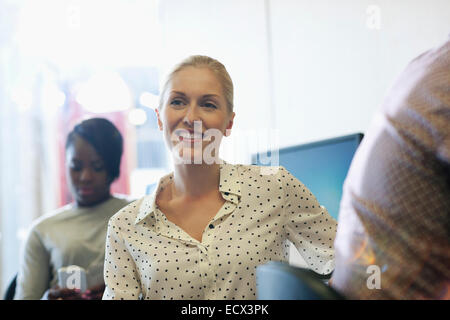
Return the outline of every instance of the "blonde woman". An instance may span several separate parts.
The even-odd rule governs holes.
[[[287,261],[289,257],[287,239],[294,244],[310,268],[317,273],[327,274],[333,271],[333,244],[337,223],[320,204],[305,186],[282,167],[268,175],[262,174],[259,166],[235,165],[221,162],[218,152],[221,139],[230,134],[235,116],[233,109],[233,87],[231,79],[224,66],[216,60],[205,56],[192,56],[180,63],[170,74],[163,88],[157,113],[158,124],[175,163],[173,172],[161,178],[155,192],[129,205],[112,217],[109,223],[106,247],[105,274],[106,288],[103,299],[256,299],[255,267],[269,261]]]

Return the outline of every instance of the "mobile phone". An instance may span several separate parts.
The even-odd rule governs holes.
[[[82,292],[86,292],[87,288],[86,270],[84,268],[74,265],[69,266],[58,269],[58,284],[60,288],[77,289]]]

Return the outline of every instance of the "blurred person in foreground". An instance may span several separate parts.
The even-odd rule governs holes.
[[[381,111],[374,120],[354,158],[344,186],[344,192],[340,210],[338,231],[335,242],[336,264],[331,282],[333,287],[351,299],[449,299],[450,271],[450,68],[450,38],[444,44],[421,55],[410,63],[385,101]]]
[[[55,211],[36,220],[32,226],[24,246],[18,277],[15,299],[56,299],[60,300],[87,299],[100,299],[104,291],[103,272],[103,264],[105,252],[105,241],[108,221],[111,216],[120,209],[130,203],[125,197],[116,195],[112,196],[110,190],[111,183],[120,176],[120,163],[123,150],[123,140],[121,134],[111,122],[102,118],[91,118],[80,123],[69,133],[66,143],[66,167],[68,180],[71,192],[75,201]],[[73,265],[85,268],[89,286],[85,292],[76,289],[60,288],[58,284],[58,269]]]

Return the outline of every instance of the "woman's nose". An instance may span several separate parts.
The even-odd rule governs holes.
[[[194,121],[200,121],[200,118],[198,113],[197,106],[192,104],[188,106],[186,113],[183,119],[183,122],[188,125],[191,126],[195,125],[194,124]]]
[[[85,168],[81,171],[80,180],[83,181],[88,181],[92,180],[93,176],[92,170],[89,168]]]

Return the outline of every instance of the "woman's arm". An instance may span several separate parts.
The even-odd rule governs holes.
[[[24,300],[40,300],[49,288],[50,276],[50,257],[48,252],[42,241],[38,231],[34,228],[32,228],[28,235],[23,248],[23,253],[20,264],[17,281],[15,299]]]
[[[311,270],[320,274],[328,274],[332,272],[334,268],[334,249],[333,245],[337,228],[337,223],[329,214],[326,208],[321,206],[309,189],[290,173],[285,168],[281,167],[280,173],[285,200],[284,211],[285,222],[284,225],[287,238],[293,243]]]
[[[121,229],[117,222],[118,222],[114,215],[109,222],[106,241],[106,246],[104,272],[105,283],[106,287],[103,296],[103,300],[135,300],[140,298],[141,292],[141,287],[139,278],[133,258],[125,244],[124,240],[121,233]]]

